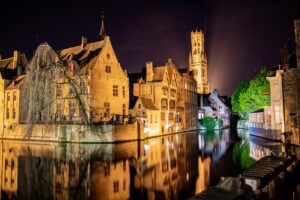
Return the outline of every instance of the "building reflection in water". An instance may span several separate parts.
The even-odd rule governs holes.
[[[1,198],[6,199],[16,198],[21,199],[184,199],[202,191],[210,186],[212,177],[219,179],[219,174],[212,170],[212,166],[219,165],[220,160],[227,153],[231,143],[229,130],[210,134],[193,132],[189,133],[172,135],[150,139],[142,142],[135,142],[116,144],[91,144],[87,145],[77,144],[66,144],[46,143],[42,144],[18,142],[2,141],[0,159],[1,177]]]

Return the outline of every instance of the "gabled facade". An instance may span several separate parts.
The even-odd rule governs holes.
[[[62,87],[62,93],[70,97],[67,101],[65,97],[60,98],[59,91],[57,95],[57,107],[56,112],[60,113],[61,107],[67,108],[67,111],[63,113],[66,119],[73,119],[81,121],[86,120],[95,123],[113,121],[123,123],[128,114],[129,98],[129,83],[127,73],[121,66],[114,52],[109,36],[105,36],[103,40],[91,43],[87,43],[87,39],[83,37],[81,45],[62,50],[60,53],[61,58],[67,63],[66,74],[71,81],[67,81],[62,79],[58,82],[58,87]],[[80,100],[77,101],[73,99],[78,99],[78,92],[80,95]],[[63,84],[67,82],[69,84]],[[81,113],[85,111],[87,113]]]
[[[159,109],[155,106],[151,99],[146,98],[142,97],[139,97],[136,102],[133,108],[133,113],[136,118],[141,120],[144,124],[144,131],[145,133],[154,134],[158,134],[160,131],[160,122],[159,118],[161,118]]]
[[[160,119],[161,129],[161,133],[166,133],[173,132],[196,126],[197,107],[196,94],[196,82],[191,76],[185,75],[180,74],[176,67],[170,58],[164,66],[154,67],[152,62],[146,63],[146,76],[144,81],[141,77],[138,83],[134,83],[134,96],[147,98],[152,100],[155,106],[159,109],[161,114]]]
[[[5,88],[11,83],[13,79],[15,79],[17,75],[19,75],[23,74],[28,63],[26,56],[17,51],[14,51],[13,55],[14,56],[9,58],[3,59],[0,56],[0,131],[2,135],[5,127],[5,121],[7,117],[7,115],[12,116],[13,116],[13,110],[8,110],[9,112],[7,113],[7,100],[8,100],[6,95]],[[8,98],[14,98],[12,97],[14,96],[10,97]]]

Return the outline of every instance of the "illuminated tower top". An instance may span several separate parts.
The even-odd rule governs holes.
[[[201,94],[205,93],[209,93],[209,86],[207,72],[207,59],[204,48],[204,35],[202,31],[197,31],[196,29],[195,33],[193,30],[191,33],[191,51],[189,57],[189,70],[193,72],[194,79],[197,81],[197,92]]]

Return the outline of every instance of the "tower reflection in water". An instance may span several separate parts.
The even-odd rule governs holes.
[[[1,199],[129,199],[181,199],[189,197],[202,191],[216,182],[221,176],[230,174],[227,169],[234,169],[230,147],[232,143],[229,130],[225,130],[218,132],[208,133],[194,132],[172,135],[150,139],[146,141],[115,144],[83,144],[29,143],[10,141],[2,141],[0,159],[1,177]]]

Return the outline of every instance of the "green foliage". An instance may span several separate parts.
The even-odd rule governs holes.
[[[221,128],[222,126],[222,120],[217,118],[208,117],[204,117],[204,118],[200,120],[200,124],[205,127],[206,127],[207,131],[211,131],[215,129],[216,128]]]
[[[268,81],[265,77],[269,76],[269,72],[266,68],[262,68],[257,75],[253,79],[249,81],[247,80],[242,81],[239,86],[233,94],[231,100],[233,112],[238,114],[242,119],[246,119],[249,113],[256,110],[260,109],[266,106],[270,105],[270,99],[269,95],[265,95],[262,93],[271,91],[270,90],[270,86]]]
[[[215,125],[215,121],[214,118],[210,117],[204,117],[204,118],[200,120],[200,124],[205,127],[207,127],[205,128],[209,131],[214,130]]]

